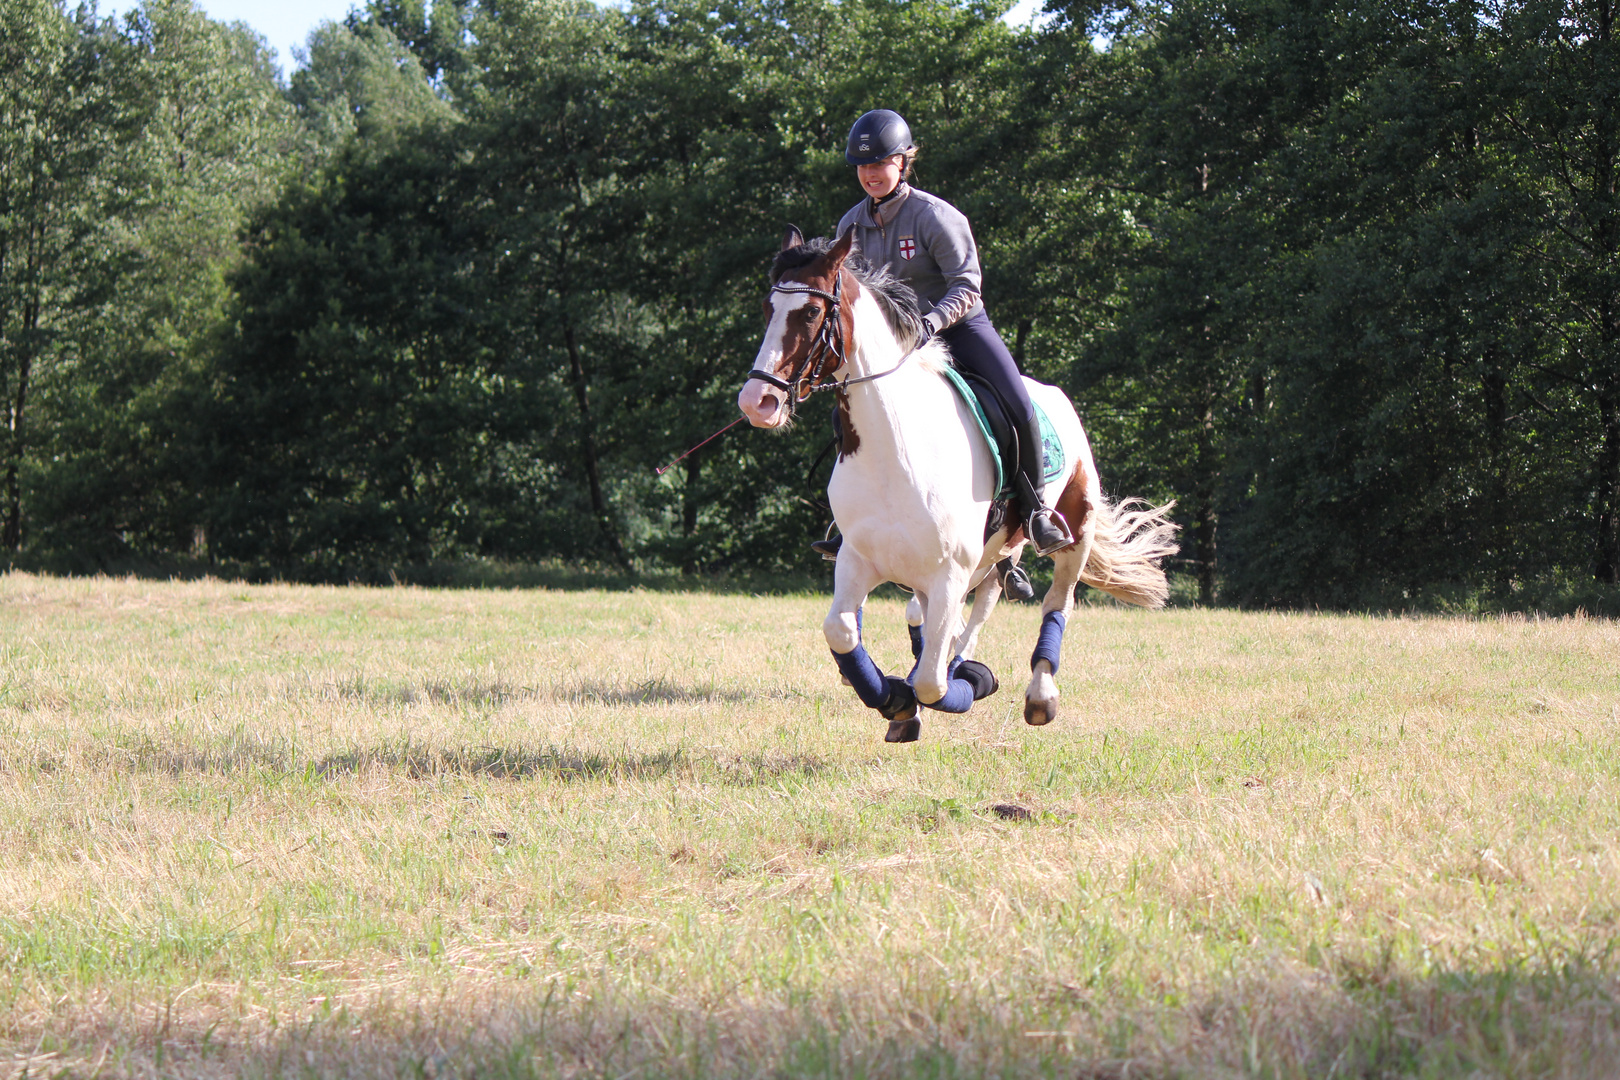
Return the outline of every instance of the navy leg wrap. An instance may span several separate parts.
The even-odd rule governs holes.
[[[975,699],[972,685],[965,680],[959,679],[948,680],[946,692],[939,701],[931,703],[921,703],[924,707],[947,713],[965,713],[970,709]]]
[[[1066,619],[1062,611],[1053,611],[1044,615],[1036,646],[1031,658],[1032,671],[1039,661],[1044,659],[1049,662],[1052,673],[1056,673],[1059,666],[1062,639],[1066,624]]]
[[[946,690],[941,699],[933,703],[921,703],[924,707],[947,713],[966,713],[975,701],[973,686],[967,680],[953,678],[956,667],[962,662],[959,656],[952,660],[948,666]]]
[[[872,660],[862,644],[858,644],[850,653],[832,653],[835,663],[843,675],[849,680],[862,702],[871,708],[881,708],[889,699],[889,689],[883,675]]]

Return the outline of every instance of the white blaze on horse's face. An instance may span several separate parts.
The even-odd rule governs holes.
[[[769,323],[752,369],[781,378],[787,378],[787,373],[780,370],[789,336],[789,322],[794,312],[804,308],[809,301],[809,296],[783,291],[772,292],[767,303],[771,312]],[[785,397],[785,392],[760,379],[748,379],[738,396],[738,406],[754,427],[776,428],[787,424],[790,414]]]

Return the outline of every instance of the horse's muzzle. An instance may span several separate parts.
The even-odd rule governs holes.
[[[781,392],[758,380],[748,380],[738,395],[738,407],[754,427],[773,428],[783,425],[790,411],[785,407],[785,401]]]

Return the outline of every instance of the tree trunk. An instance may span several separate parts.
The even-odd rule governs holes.
[[[580,418],[580,435],[581,453],[587,476],[592,507],[610,551],[616,561],[625,569],[629,569],[629,562],[614,528],[603,494],[597,457],[594,445],[594,426],[588,402],[587,384],[580,353],[571,323],[565,320],[563,329],[565,343],[569,356],[572,380]]]
[[[1597,481],[1599,516],[1597,530],[1594,575],[1599,582],[1620,585],[1620,399],[1610,395],[1600,402],[1603,432],[1603,444],[1600,456]]]
[[[1507,377],[1492,350],[1487,350],[1481,382],[1484,410],[1485,442],[1490,480],[1488,501],[1482,533],[1486,543],[1480,554],[1490,553],[1497,590],[1506,595],[1512,579],[1513,565],[1507,541],[1514,517],[1507,506],[1509,469],[1509,456],[1507,450]]]
[[[1592,142],[1593,163],[1592,200],[1597,216],[1594,231],[1600,270],[1610,271],[1593,276],[1598,287],[1592,299],[1598,323],[1599,338],[1596,368],[1601,382],[1597,402],[1603,436],[1597,479],[1598,521],[1593,574],[1600,583],[1620,584],[1620,376],[1615,369],[1620,360],[1620,304],[1614,294],[1614,267],[1620,255],[1620,210],[1616,206],[1616,171],[1617,135],[1614,109],[1598,110]],[[1613,43],[1612,4],[1604,1],[1593,5],[1597,26],[1591,47],[1606,53]]]
[[[0,528],[0,548],[12,551],[20,550],[22,538],[20,484],[20,467],[25,451],[24,420],[31,380],[34,342],[36,342],[41,303],[37,293],[24,300],[20,330],[18,337],[21,347],[18,355],[15,387],[7,403],[7,436],[4,497],[5,501],[4,521]],[[31,249],[29,263],[36,263]],[[37,282],[38,274],[31,274],[31,280]]]
[[[701,471],[700,460],[701,454],[695,450],[685,461],[685,481],[682,499],[682,526],[683,536],[689,543],[682,565],[682,573],[688,575],[696,574],[698,567],[689,542],[696,533],[699,501],[697,490]]]
[[[8,404],[7,455],[5,477],[5,514],[3,526],[0,526],[0,547],[14,552],[20,549],[22,536],[21,529],[20,467],[24,452],[23,419],[31,370],[31,361],[26,356],[19,361],[16,392]]]
[[[1215,505],[1215,489],[1219,474],[1215,460],[1215,415],[1213,405],[1206,407],[1198,435],[1198,475],[1195,483],[1194,534],[1197,549],[1195,554],[1200,603],[1211,606],[1215,603],[1217,559],[1217,515]]]

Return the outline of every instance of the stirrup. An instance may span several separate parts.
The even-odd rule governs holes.
[[[997,563],[995,567],[1005,596],[1013,600],[1026,602],[1034,598],[1033,586],[1026,572],[1008,557]]]
[[[1025,533],[1038,555],[1045,556],[1075,543],[1075,538],[1062,514],[1053,509],[1043,507],[1030,513],[1025,525]]]

